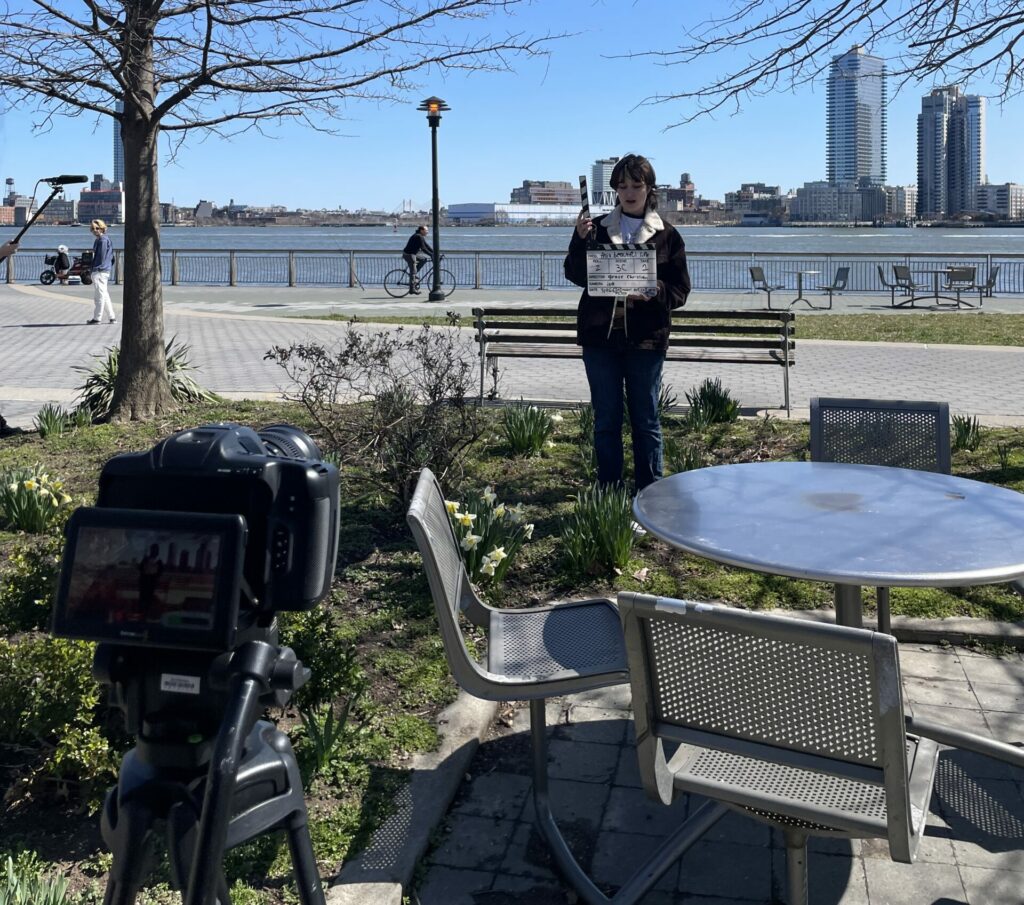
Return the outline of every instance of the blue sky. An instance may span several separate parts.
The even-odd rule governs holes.
[[[397,211],[409,200],[415,210],[429,208],[431,187],[430,137],[424,114],[415,109],[421,99],[435,93],[450,103],[438,133],[441,202],[507,201],[511,189],[525,179],[576,180],[596,158],[635,152],[651,157],[661,183],[677,184],[681,172],[689,172],[701,195],[717,199],[743,182],[758,181],[788,189],[824,176],[825,89],[823,83],[745,101],[742,111],[670,129],[688,110],[670,103],[642,105],[645,98],[720,75],[725,62],[713,56],[684,67],[664,67],[651,58],[622,56],[645,50],[671,50],[683,40],[683,29],[724,8],[717,0],[647,0],[633,4],[608,0],[536,0],[514,16],[491,20],[492,31],[575,32],[573,36],[552,43],[549,57],[517,60],[515,73],[421,74],[421,87],[400,104],[353,102],[335,137],[295,127],[281,127],[270,138],[253,134],[230,139],[192,140],[173,162],[161,160],[161,199],[190,207],[200,199],[239,203]],[[112,174],[111,121],[63,120],[48,134],[32,135],[30,112],[16,109],[0,116],[0,178],[13,177],[19,192],[30,192],[37,178],[61,172]],[[991,182],[1024,181],[1024,98],[988,106],[987,171]],[[890,103],[888,170],[890,184],[916,183],[916,116],[930,84],[908,86]],[[990,85],[967,84],[968,93],[991,94]]]

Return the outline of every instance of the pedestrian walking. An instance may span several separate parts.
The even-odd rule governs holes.
[[[100,324],[105,317],[109,323],[116,323],[114,311],[108,290],[108,282],[113,263],[113,247],[110,239],[106,234],[108,225],[101,219],[93,219],[91,223],[91,231],[95,237],[93,248],[93,257],[90,269],[94,293],[94,308],[93,317],[86,322],[90,324]]]
[[[609,180],[619,199],[610,214],[593,219],[585,208],[578,217],[564,265],[565,277],[584,289],[579,302],[577,318],[577,343],[583,347],[582,356],[590,389],[595,425],[594,445],[598,467],[598,482],[603,485],[623,484],[623,387],[631,425],[635,483],[637,492],[662,476],[663,445],[658,405],[663,364],[668,347],[672,310],[684,305],[691,288],[683,240],[674,227],[662,221],[656,210],[655,171],[646,157],[630,154],[617,161]],[[652,243],[656,248],[657,292],[653,297],[639,295],[592,297],[587,290],[587,239],[604,244]]]

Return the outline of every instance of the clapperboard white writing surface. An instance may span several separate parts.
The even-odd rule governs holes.
[[[656,251],[654,244],[603,244],[593,243],[587,247],[587,291],[592,296],[620,296],[637,295],[652,297],[657,295]]]

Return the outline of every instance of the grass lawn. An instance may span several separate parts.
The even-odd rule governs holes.
[[[425,579],[401,510],[366,492],[364,476],[347,470],[342,479],[340,547],[335,580],[329,599],[311,613],[282,616],[282,635],[315,674],[302,700],[269,715],[292,737],[304,771],[314,844],[323,877],[329,879],[387,813],[396,788],[406,780],[409,755],[435,747],[434,717],[457,694],[445,663]],[[751,573],[684,556],[648,536],[637,542],[626,570],[579,579],[566,574],[560,555],[560,522],[585,484],[576,417],[567,413],[544,457],[513,458],[501,431],[501,411],[487,411],[488,428],[472,452],[462,486],[445,486],[446,496],[457,501],[490,485],[502,502],[522,504],[535,533],[515,559],[502,587],[484,589],[492,604],[518,608],[553,598],[609,595],[621,589],[725,602],[748,608],[807,609],[830,605],[832,586]],[[111,780],[109,768],[89,778],[47,770],[60,725],[40,725],[14,743],[0,739],[0,772],[6,792],[0,810],[0,859],[10,854],[30,864],[52,865],[71,879],[77,905],[99,904],[110,859],[101,846],[96,809],[102,787]],[[0,471],[37,462],[62,480],[78,506],[94,501],[99,468],[115,453],[148,449],[175,430],[226,419],[257,427],[282,420],[309,429],[304,411],[291,405],[238,404],[195,406],[150,424],[99,425],[45,440],[32,432],[0,439]],[[56,542],[0,529],[0,715],[24,704],[3,670],[13,668],[3,654],[44,637],[50,586],[28,593],[19,571],[27,549],[53,548]],[[807,457],[807,423],[748,419],[691,433],[680,419],[667,418],[664,431],[671,444],[697,449],[704,464]],[[293,901],[286,845],[267,837],[232,851],[226,865],[235,905],[280,905]],[[892,589],[892,612],[925,616],[965,615],[998,620],[1024,619],[1024,600],[1003,586],[968,589]],[[954,453],[955,474],[1024,490],[1024,432],[1011,429],[983,429],[978,449]],[[314,713],[328,705],[352,704],[350,715],[335,749],[319,753],[303,726],[296,703]],[[93,723],[116,753],[128,745],[115,715],[99,702],[90,711]],[[143,905],[179,901],[168,889],[166,864],[140,900]],[[45,688],[52,677],[43,669],[36,679]],[[960,317],[963,323],[989,318]]]
[[[1024,346],[1024,314],[976,312],[921,312],[908,311],[895,314],[798,314],[795,321],[797,338],[844,341],[1015,346]],[[452,322],[445,316],[424,317],[356,316],[332,315],[322,319],[372,323],[445,325]],[[472,316],[463,315],[460,322],[465,326],[472,326]]]

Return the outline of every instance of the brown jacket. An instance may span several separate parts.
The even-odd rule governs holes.
[[[623,325],[627,345],[647,349],[667,350],[671,323],[671,311],[684,305],[691,288],[683,240],[674,227],[663,222],[656,211],[647,211],[635,243],[654,243],[656,249],[658,292],[653,298],[644,300],[630,299],[626,304]],[[608,345],[613,341],[610,335],[616,300],[613,296],[591,297],[586,290],[586,251],[588,240],[581,239],[574,229],[564,265],[566,278],[584,289],[579,302],[577,318],[577,344],[584,346]],[[591,239],[598,243],[622,243],[620,219],[621,211],[617,205],[609,214],[595,219]]]

